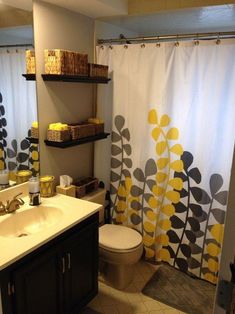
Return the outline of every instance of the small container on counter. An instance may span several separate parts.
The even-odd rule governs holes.
[[[17,172],[16,175],[16,183],[18,184],[23,183],[29,181],[29,180],[32,176],[32,172],[29,170],[21,170]]]
[[[54,196],[54,178],[55,180],[54,176],[45,175],[40,177],[40,193],[42,197],[50,197]]]
[[[33,177],[29,179],[28,188],[29,186],[29,191],[30,205],[35,206],[39,205],[41,203],[40,198],[40,186],[38,177]]]
[[[0,190],[4,189],[8,187],[9,187],[9,174],[7,170],[0,170]]]

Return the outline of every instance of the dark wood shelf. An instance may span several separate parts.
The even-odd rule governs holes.
[[[67,82],[71,82],[90,83],[97,83],[106,84],[112,79],[107,78],[97,77],[79,76],[77,75],[65,75],[47,74],[42,74],[42,77],[44,81],[56,81]]]
[[[38,144],[39,143],[39,139],[30,137],[26,137],[27,140],[31,143]]]
[[[98,135],[82,138],[77,140],[73,140],[64,142],[58,142],[50,141],[46,140],[44,141],[47,146],[50,146],[60,148],[66,148],[79,145],[100,140],[107,138],[110,134],[111,133],[103,133],[99,134],[96,134]]]
[[[36,79],[36,74],[22,74],[22,76],[26,78],[27,81],[35,81]]]

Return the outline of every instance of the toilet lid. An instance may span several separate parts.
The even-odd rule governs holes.
[[[136,231],[130,228],[123,226],[110,224],[106,224],[99,228],[99,246],[105,248],[117,250],[129,250],[135,248],[141,244],[142,242],[142,236]]]

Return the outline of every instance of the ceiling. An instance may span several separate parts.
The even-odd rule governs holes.
[[[185,33],[229,31],[235,31],[235,4],[218,5],[214,6],[172,10],[162,11],[153,14],[128,15],[128,0],[43,0],[46,2],[61,6],[70,10],[81,13],[90,17],[104,21],[131,31],[135,33],[139,36],[146,36],[166,34],[176,34]],[[0,0],[0,4],[6,4],[26,10],[32,10],[32,0]]]
[[[107,22],[137,33],[140,36],[149,36],[173,34],[203,32],[235,31],[235,5],[222,5],[220,6],[216,6],[199,8],[183,9],[171,11],[165,11],[153,14],[149,14],[140,16],[127,16],[111,18],[101,18],[102,21]]]

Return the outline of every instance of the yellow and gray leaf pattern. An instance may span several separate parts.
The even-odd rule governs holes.
[[[212,174],[208,181],[208,190],[203,189],[200,185],[203,179],[201,171],[197,166],[192,153],[184,150],[179,141],[180,135],[179,129],[172,125],[170,117],[166,114],[158,116],[157,110],[153,109],[148,112],[148,123],[152,128],[150,136],[155,145],[155,155],[146,160],[144,168],[134,168],[131,155],[135,153],[131,143],[131,135],[124,117],[118,114],[114,120],[114,129],[112,134],[111,185],[110,192],[111,196],[112,218],[113,223],[126,225],[137,230],[142,234],[146,258],[152,260],[165,261],[185,272],[190,273],[213,283],[217,282],[222,241],[228,192],[223,189],[223,177],[217,173]]]
[[[23,139],[19,142],[14,138],[10,143],[8,142],[7,125],[7,121],[5,117],[5,108],[3,104],[3,98],[0,92],[0,170],[7,169],[9,170],[9,176],[11,180],[15,181],[15,175],[18,170],[31,170],[34,176],[39,175],[39,144],[30,144],[27,139]]]

